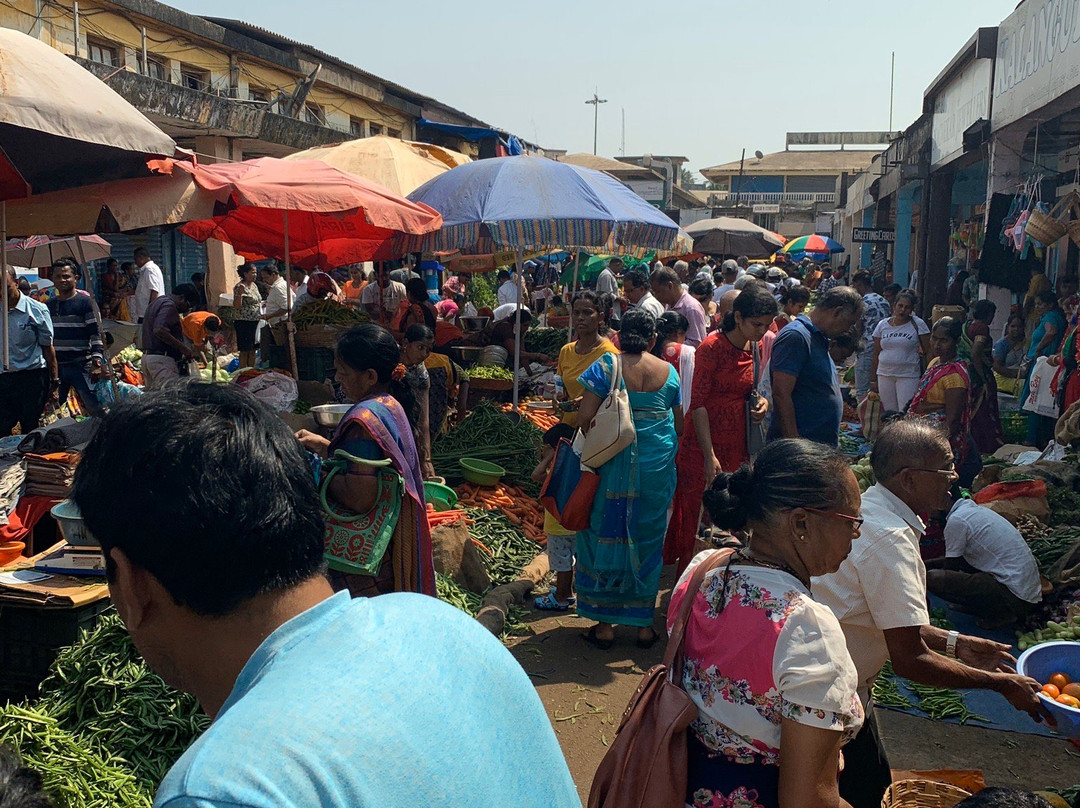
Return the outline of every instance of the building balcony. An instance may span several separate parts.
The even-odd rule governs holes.
[[[802,205],[825,204],[835,204],[837,195],[833,192],[753,192],[709,191],[710,202],[716,206],[726,206],[737,203],[742,204],[795,204]]]

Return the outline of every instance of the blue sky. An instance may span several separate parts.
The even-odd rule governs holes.
[[[896,51],[895,129],[905,128],[920,114],[923,90],[979,26],[995,26],[1015,8],[1017,0],[910,0],[892,4],[877,0],[771,0],[677,0],[661,3],[632,0],[548,0],[542,3],[451,3],[422,0],[359,3],[354,0],[170,0],[186,12],[242,19],[329,52],[373,73],[435,98],[547,147],[592,151],[593,109],[584,103],[596,87],[608,103],[600,106],[599,153],[613,157],[620,152],[622,109],[626,118],[626,152],[687,155],[692,169],[738,159],[740,149],[782,150],[786,131],[887,129],[889,118],[890,52]]]

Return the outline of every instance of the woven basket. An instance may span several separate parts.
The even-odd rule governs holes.
[[[297,347],[318,347],[335,349],[339,339],[348,327],[322,325],[299,329],[295,333],[295,343]]]
[[[473,390],[482,390],[494,392],[502,392],[512,390],[515,383],[511,380],[499,379],[469,378],[469,387]]]
[[[972,793],[955,786],[943,783],[925,780],[903,780],[890,785],[881,803],[881,808],[952,808]]]
[[[1044,213],[1036,209],[1031,212],[1026,225],[1025,232],[1027,236],[1045,246],[1053,244],[1066,234],[1066,225],[1050,214]]]

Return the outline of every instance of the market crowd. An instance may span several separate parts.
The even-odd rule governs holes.
[[[878,807],[892,776],[874,718],[870,688],[888,661],[900,676],[931,686],[992,689],[1040,721],[1039,684],[1015,673],[1006,645],[930,625],[927,589],[1001,624],[1023,618],[1040,596],[1035,563],[1015,528],[961,495],[1004,439],[998,391],[1023,399],[1038,357],[1061,369],[1061,407],[1079,400],[1076,283],[1036,277],[1000,341],[990,339],[993,305],[978,299],[974,271],[952,281],[959,303],[929,325],[918,316],[917,294],[894,284],[878,289],[869,273],[804,263],[752,264],[747,258],[644,263],[613,259],[578,290],[551,261],[534,261],[525,272],[502,270],[483,300],[472,277],[452,276],[432,290],[412,263],[282,276],[273,264],[241,266],[233,294],[231,334],[241,367],[261,366],[282,339],[279,325],[301,307],[328,300],[365,316],[336,342],[332,389],[346,411],[336,429],[291,431],[270,410],[236,386],[179,383],[194,361],[213,359],[223,325],[197,282],[165,292],[160,271],[142,252],[132,268],[109,267],[102,283],[102,311],[139,323],[145,394],[111,407],[78,467],[73,498],[106,554],[113,602],[147,662],[171,684],[196,695],[214,722],[168,774],[155,799],[160,806],[359,805],[579,805],[577,794],[545,711],[525,673],[495,638],[456,609],[435,601],[436,583],[423,482],[434,478],[431,443],[467,410],[468,387],[459,349],[502,349],[501,361],[549,364],[560,423],[545,434],[536,479],[544,481],[597,425],[614,389],[621,392],[634,438],[592,470],[596,491],[581,529],[567,529],[549,509],[546,550],[555,581],[534,607],[591,619],[583,641],[606,652],[627,626],[641,649],[660,641],[655,614],[662,568],[673,564],[678,577],[667,618],[669,630],[681,607],[689,617],[680,684],[699,710],[688,734],[686,805]],[[77,263],[53,267],[56,291],[42,304],[8,277],[13,366],[0,393],[1,431],[34,429],[47,403],[74,395],[97,415],[104,348]],[[855,408],[879,423],[869,457],[876,483],[863,493],[839,447]],[[574,337],[554,355],[524,351],[521,338],[533,324],[570,329]],[[944,561],[927,565],[921,553],[931,524],[943,525]],[[1038,447],[1052,437],[1053,419],[1029,414],[1023,438]],[[327,535],[342,545],[340,563],[324,568]],[[125,508],[112,506],[114,490],[125,490]]]

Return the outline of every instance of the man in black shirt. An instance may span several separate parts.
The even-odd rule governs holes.
[[[59,401],[64,403],[73,387],[81,407],[92,415],[101,415],[104,410],[89,384],[87,376],[91,369],[103,367],[104,350],[90,296],[78,290],[77,285],[82,273],[76,262],[68,257],[53,262],[52,277],[57,293],[47,304],[54,328],[54,340],[60,380]]]

